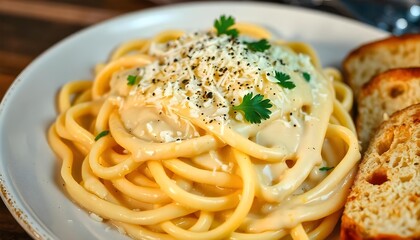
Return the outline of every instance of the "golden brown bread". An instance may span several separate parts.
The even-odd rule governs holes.
[[[346,81],[353,90],[356,97],[359,95],[360,88],[374,76],[389,69],[407,67],[413,67],[420,66],[420,34],[408,34],[401,36],[393,36],[383,39],[365,44],[354,50],[346,57],[343,63],[343,72]]]
[[[420,67],[416,68],[411,68],[393,69],[377,75],[367,83],[363,85],[358,98],[357,130],[359,138],[361,142],[363,151],[366,150],[368,144],[382,121],[398,110],[420,102]]]
[[[420,104],[416,104],[395,113],[386,121],[381,124],[362,160],[352,188],[347,200],[342,218],[341,233],[341,239],[420,239]]]

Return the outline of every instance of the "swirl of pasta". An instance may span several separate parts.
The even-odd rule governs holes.
[[[354,168],[360,156],[354,125],[349,114],[353,100],[352,92],[341,81],[341,72],[332,68],[322,69],[315,51],[306,43],[274,40],[266,29],[252,24],[239,23],[234,26],[241,35],[236,39],[210,31],[189,34],[173,30],[163,32],[150,39],[135,40],[124,43],[112,53],[109,62],[97,66],[94,81],[81,80],[68,83],[61,89],[58,99],[59,114],[49,130],[48,137],[51,147],[62,161],[61,173],[67,191],[77,204],[115,226],[123,232],[136,239],[279,239],[289,236],[295,239],[324,239],[332,232],[340,216],[343,205],[354,176]],[[240,104],[249,92],[270,100],[269,117],[256,123],[247,122],[246,113],[232,109]],[[254,52],[249,45],[253,39],[268,39],[269,49]],[[294,86],[283,84],[292,80]]]

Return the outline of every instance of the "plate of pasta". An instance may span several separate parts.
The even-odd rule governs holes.
[[[20,74],[6,95],[0,107],[0,181],[3,200],[15,217],[31,236],[38,239],[189,239],[324,239],[330,236],[337,224],[360,157],[359,148],[350,113],[353,101],[351,90],[341,81],[339,67],[344,56],[359,44],[386,36],[384,32],[344,18],[309,10],[268,3],[236,2],[207,2],[174,5],[127,14],[88,28],[64,40],[40,56]]]

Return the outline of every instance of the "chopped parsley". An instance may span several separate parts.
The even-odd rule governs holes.
[[[109,134],[109,130],[105,130],[101,132],[95,137],[95,141],[96,141],[105,136]]]
[[[261,121],[269,118],[271,113],[272,112],[268,109],[272,107],[272,105],[269,99],[264,99],[264,96],[260,94],[253,96],[253,93],[249,93],[245,95],[244,96],[241,104],[237,106],[233,106],[233,110],[238,110],[243,112],[246,120],[251,123],[261,123]]]
[[[245,43],[250,50],[256,52],[263,52],[271,47],[270,43],[265,39],[261,39],[261,40],[254,42],[245,42]]]
[[[319,168],[320,171],[328,171],[334,168],[335,167],[328,167],[327,166]]]
[[[223,34],[225,34],[233,37],[237,37],[239,33],[237,29],[232,28],[232,27],[235,23],[235,19],[231,16],[226,17],[225,15],[222,15],[220,18],[215,20],[214,25],[214,26],[217,31],[217,35],[219,36]]]
[[[310,81],[311,77],[309,73],[305,72],[303,72],[302,75],[304,79],[308,82]]]
[[[131,85],[131,86],[136,84],[137,80],[137,76],[133,75],[128,75],[127,80],[127,85]]]
[[[275,71],[275,77],[278,81],[277,83],[284,88],[291,89],[295,88],[297,86],[291,81],[287,81],[290,80],[290,75],[287,74],[282,72]]]

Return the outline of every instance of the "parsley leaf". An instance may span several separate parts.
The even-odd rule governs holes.
[[[321,171],[328,171],[334,168],[335,167],[322,167],[318,169]]]
[[[278,81],[277,83],[281,86],[288,89],[292,89],[296,87],[296,85],[291,81],[287,81],[290,80],[290,76],[288,74],[281,72],[275,71],[275,77]]]
[[[272,107],[272,105],[269,99],[264,99],[264,95],[258,94],[253,97],[253,93],[249,93],[245,95],[244,96],[241,104],[237,106],[233,106],[233,110],[238,110],[243,112],[246,120],[251,123],[261,123],[261,120],[264,120],[269,118],[271,113],[272,112],[268,109]]]
[[[135,85],[135,84],[137,80],[137,76],[133,75],[128,75],[127,80],[127,85]]]
[[[311,78],[310,74],[306,72],[303,72],[302,74],[304,78],[307,82],[309,82]]]
[[[109,134],[109,130],[105,130],[101,132],[95,137],[95,141],[96,141],[105,136]]]
[[[215,20],[214,25],[217,31],[217,35],[219,36],[223,34],[229,35],[233,37],[237,37],[239,33],[237,29],[231,28],[235,23],[235,19],[231,16],[227,17],[224,15],[223,14],[220,18]]]
[[[250,50],[256,52],[263,52],[271,47],[271,46],[267,40],[265,39],[261,39],[261,40],[254,42],[245,42],[245,43]]]

